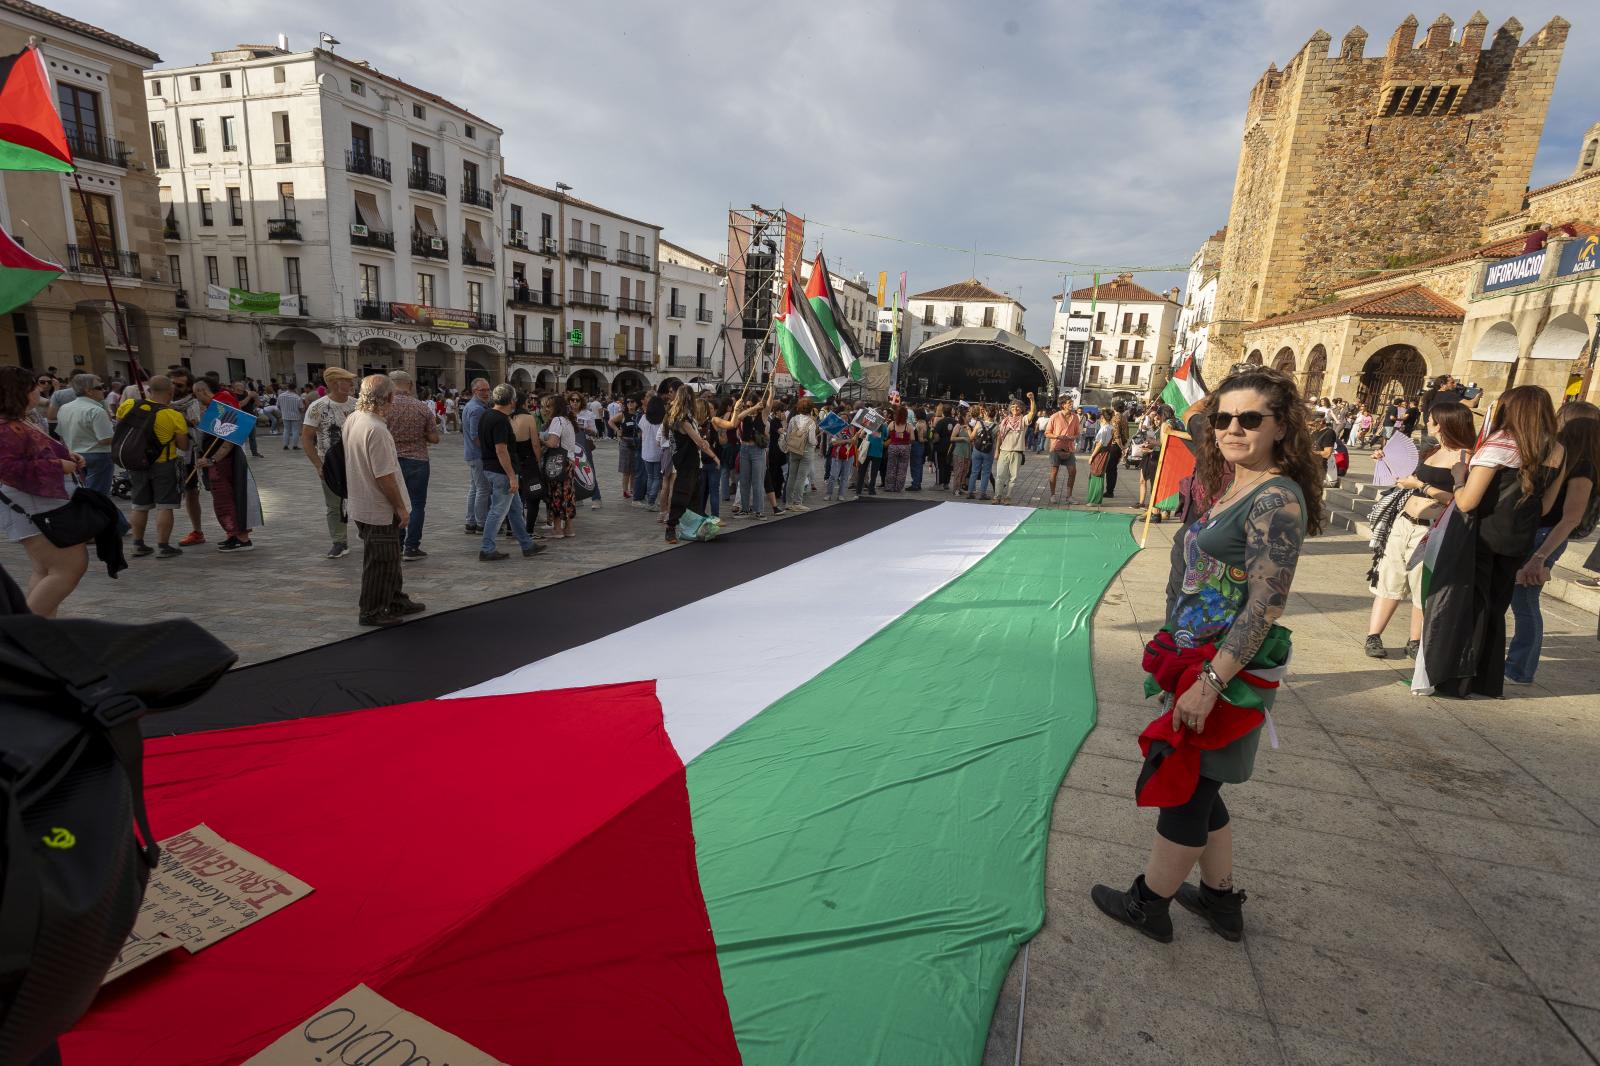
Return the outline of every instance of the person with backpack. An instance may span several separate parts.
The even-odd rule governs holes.
[[[342,449],[333,471],[325,471],[325,460],[330,449],[340,440],[344,424],[356,407],[356,400],[352,393],[356,375],[340,367],[327,367],[322,374],[328,393],[311,402],[305,411],[301,437],[301,445],[322,483],[326,521],[332,544],[326,558],[337,559],[349,554],[348,529],[343,496],[338,489],[344,482]]]
[[[982,404],[973,407],[974,420],[971,429],[971,468],[967,488],[967,498],[989,500],[995,449],[997,441],[996,424],[988,419],[988,409]]]
[[[819,441],[818,423],[812,413],[814,405],[809,397],[801,397],[797,402],[794,414],[789,419],[783,435],[783,448],[787,456],[789,475],[786,483],[785,504],[791,510],[806,510],[804,503],[806,480],[811,471]]]
[[[181,556],[183,550],[170,544],[176,510],[181,501],[179,457],[189,446],[187,421],[170,405],[174,386],[169,378],[160,374],[146,381],[144,399],[130,393],[119,406],[113,440],[113,453],[116,463],[128,471],[132,496],[133,557],[155,555],[159,560]],[[150,511],[156,512],[157,545],[153,550],[145,540]]]

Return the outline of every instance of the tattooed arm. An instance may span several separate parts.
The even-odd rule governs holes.
[[[1225,682],[1242,670],[1256,654],[1271,627],[1284,613],[1306,530],[1302,508],[1294,496],[1280,486],[1270,486],[1259,493],[1251,503],[1245,526],[1246,545],[1245,558],[1249,597],[1219,646],[1212,665]]]

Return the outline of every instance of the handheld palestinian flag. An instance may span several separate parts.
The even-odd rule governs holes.
[[[797,295],[795,278],[791,277],[786,280],[783,312],[776,324],[779,352],[783,366],[812,396],[825,400],[836,394],[839,386],[849,379],[849,372],[836,345],[819,319],[811,302]]]
[[[1195,474],[1197,467],[1196,455],[1191,448],[1191,439],[1188,433],[1174,430],[1164,426],[1162,430],[1162,446],[1160,463],[1152,496],[1154,510],[1171,512],[1176,510],[1181,502],[1181,484],[1184,479]]]
[[[506,1063],[845,1064],[900,1066],[980,1061],[998,991],[1018,947],[1041,927],[1047,832],[1063,774],[1095,720],[1088,617],[1133,549],[1127,517],[898,501],[828,509],[720,537],[714,549],[681,549],[232,672],[198,704],[148,719],[145,755],[150,816],[159,839],[204,820],[221,835],[317,887],[308,898],[197,954],[173,953],[120,980],[63,1041],[64,1062],[240,1063],[358,983]],[[240,995],[239,974],[271,975]]]
[[[75,168],[67,137],[51,97],[48,78],[37,48],[29,47],[18,53],[0,58],[0,170],[72,172]]]
[[[1198,401],[1206,393],[1192,353],[1188,353],[1179,362],[1160,394],[1161,401],[1172,408],[1179,421],[1184,421],[1184,413],[1190,405]]]
[[[863,373],[859,353],[846,325],[847,317],[839,303],[824,261],[823,253],[819,251],[815,258],[806,288],[806,296],[824,330],[837,348],[852,380],[860,381]]]
[[[37,258],[23,248],[4,230],[0,228],[0,314],[8,312],[29,302],[41,291],[63,273],[63,269],[60,265]]]

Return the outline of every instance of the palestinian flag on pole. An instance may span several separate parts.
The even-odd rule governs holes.
[[[1181,421],[1185,421],[1184,415],[1189,406],[1198,401],[1205,393],[1193,353],[1188,353],[1179,362],[1160,394],[1161,401],[1172,408],[1175,416]]]
[[[863,373],[859,353],[846,325],[848,319],[839,303],[824,261],[823,253],[819,250],[813,263],[805,294],[823,328],[839,352],[852,380],[860,381]]]
[[[63,273],[63,269],[60,265],[37,258],[24,249],[4,230],[0,228],[0,314],[8,312],[29,302],[41,291]]]
[[[44,65],[37,49],[29,47],[18,53],[0,58],[0,170],[72,172],[74,168],[72,153],[52,97]]]
[[[1133,549],[1127,517],[887,500],[825,509],[532,591],[437,615],[233,672],[198,705],[147,719],[146,784],[158,839],[204,822],[220,835],[315,887],[311,895],[194,955],[176,951],[118,980],[63,1042],[64,1062],[239,1064],[360,983],[501,1061],[613,1064],[978,1063],[1001,983],[1019,946],[1041,927],[1047,832],[1061,779],[1096,717],[1087,618]],[[562,623],[529,629],[533,615]]]
[[[791,276],[786,281],[783,313],[776,323],[779,353],[784,367],[812,396],[825,400],[836,394],[839,386],[849,379],[849,372],[837,348],[809,300],[797,296],[795,279]]]

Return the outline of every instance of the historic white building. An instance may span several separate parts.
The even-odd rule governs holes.
[[[559,386],[597,393],[639,392],[658,381],[655,353],[661,313],[657,264],[660,227],[575,198],[566,187],[549,188],[510,175],[504,180],[502,261],[505,280],[506,343],[510,354],[509,380],[541,391]]]
[[[1158,294],[1136,284],[1127,273],[1117,275],[1113,280],[1072,291],[1069,301],[1058,293],[1052,333],[1051,355],[1057,359],[1059,341],[1065,339],[1070,321],[1088,322],[1089,336],[1085,371],[1081,386],[1087,400],[1103,399],[1113,395],[1135,397],[1160,389],[1171,366],[1171,354],[1180,309],[1175,288]]]
[[[357,61],[320,49],[293,52],[281,36],[277,46],[245,45],[214,53],[210,63],[145,73],[145,99],[163,203],[169,273],[185,293],[188,308],[185,352],[195,369],[227,371],[227,359],[242,361],[249,376],[302,382],[330,364],[361,372],[407,368],[424,384],[460,385],[478,371],[497,379],[505,374],[500,255],[501,129],[453,103]]]
[[[720,380],[720,368],[712,366],[716,353],[716,340],[721,324],[725,270],[715,261],[663,240],[660,244],[660,325],[656,353],[659,373],[689,384]]]
[[[1208,324],[1213,316],[1223,245],[1226,233],[1225,228],[1211,235],[1193,257],[1186,282],[1182,306],[1179,313],[1172,352],[1172,364],[1176,365],[1185,355],[1194,354],[1198,366],[1204,367],[1208,343]]]
[[[912,317],[931,329],[934,335],[945,330],[972,326],[995,327],[1023,337],[1025,306],[1012,297],[996,292],[973,278],[965,281],[908,297],[907,304]]]

